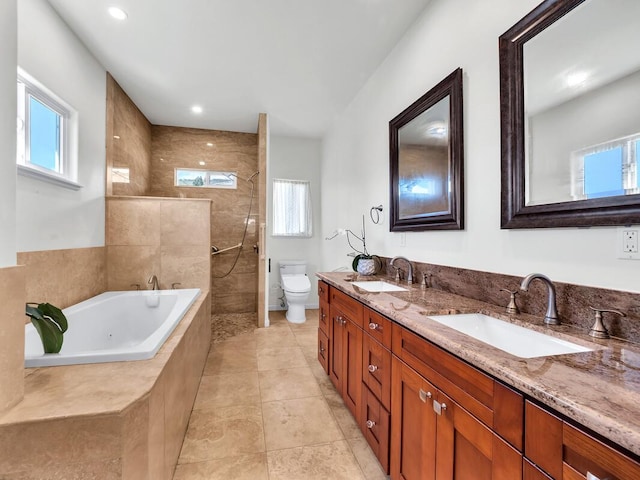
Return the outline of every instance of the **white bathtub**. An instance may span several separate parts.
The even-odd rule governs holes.
[[[200,289],[182,289],[176,290],[110,292],[104,293],[63,310],[69,324],[60,354],[44,354],[41,340],[34,326],[30,323],[25,325],[25,367],[34,367],[139,360],[152,358],[173,331],[200,293]]]

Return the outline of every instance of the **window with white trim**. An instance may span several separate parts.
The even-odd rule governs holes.
[[[312,237],[312,213],[310,187],[309,181],[278,179],[273,179],[273,236],[308,237]]]
[[[17,157],[18,173],[54,183],[72,189],[77,189],[81,187],[77,182],[77,112],[63,100],[21,69],[18,69],[17,86],[18,105],[17,132]]]
[[[613,140],[572,152],[572,180],[571,184],[572,192],[572,198],[576,200],[636,194],[640,193],[640,177],[638,173],[640,152],[640,133]]]

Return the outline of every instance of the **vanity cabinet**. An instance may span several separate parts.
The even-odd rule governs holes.
[[[358,301],[331,287],[329,291],[330,297],[329,309],[330,313],[329,356],[329,375],[332,382],[340,394],[351,413],[360,425],[361,411],[360,413],[362,389],[362,341],[363,306]]]
[[[319,281],[320,311],[318,334],[318,359],[361,428],[369,444],[383,467],[393,480],[640,480],[640,463],[636,455],[628,455],[611,443],[603,441],[544,406],[525,398],[522,394],[401,325],[390,320],[338,289]]]
[[[496,426],[511,437],[512,443],[521,444],[522,424],[504,426],[498,412],[506,408],[519,412],[522,420],[522,396],[400,326],[393,324],[393,335],[391,434],[391,479],[396,480],[430,479],[445,480],[462,480],[471,478],[481,480],[522,480],[522,453],[497,433]]]
[[[585,431],[561,419],[547,408],[527,401],[525,408],[525,455],[529,461],[545,473],[538,477],[533,476],[524,479],[551,478],[557,480],[631,480],[640,479],[640,463],[628,456],[597,439]]]

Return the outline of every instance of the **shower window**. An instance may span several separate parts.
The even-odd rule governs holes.
[[[175,180],[174,185],[180,187],[222,188],[223,189],[237,189],[237,176],[236,172],[213,171],[197,169],[181,169],[175,168]]]
[[[273,236],[306,237],[312,237],[312,215],[310,185],[308,181],[278,179],[274,179],[273,184]]]

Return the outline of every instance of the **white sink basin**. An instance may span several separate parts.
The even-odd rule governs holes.
[[[473,314],[440,315],[427,317],[433,320],[518,357],[525,358],[531,358],[592,351],[593,349],[560,339],[479,313]]]
[[[407,289],[387,282],[381,281],[356,281],[351,283],[363,290],[370,292],[390,292],[407,291]]]

